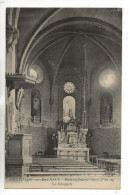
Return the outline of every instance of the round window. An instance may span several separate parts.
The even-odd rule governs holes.
[[[71,82],[66,82],[64,85],[64,91],[68,94],[70,94],[74,92],[75,90],[75,85]]]
[[[99,78],[99,82],[102,87],[108,88],[114,86],[114,85],[116,81],[116,76],[114,71],[110,69],[106,69],[108,70],[105,70],[101,73]]]

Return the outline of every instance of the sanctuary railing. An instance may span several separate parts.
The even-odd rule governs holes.
[[[45,158],[60,159],[58,160],[63,159],[69,159],[74,160],[78,162],[82,162],[93,165],[99,168],[100,169],[104,169],[106,174],[106,175],[111,176],[116,175],[120,175],[121,171],[121,161],[120,156],[110,156],[107,158],[103,157],[99,157],[96,155],[89,155],[89,158],[86,157],[87,156],[82,156],[78,155],[78,157],[75,155],[58,155],[60,156],[53,154],[55,155],[46,155],[42,153],[39,152],[39,153],[31,156],[36,159],[41,158]],[[79,157],[81,157],[81,161],[78,160]],[[89,159],[89,162],[88,160]]]

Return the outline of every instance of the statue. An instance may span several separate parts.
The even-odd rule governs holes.
[[[104,113],[103,111],[104,119],[104,120],[110,122],[112,118],[112,107],[108,100],[106,99],[108,98],[104,98],[104,103],[103,101],[104,109]]]
[[[33,106],[35,114],[33,115],[37,115],[38,114],[38,110],[40,103],[40,101],[37,95],[36,93],[36,95],[33,99]]]
[[[32,96],[32,103],[31,114],[32,120],[31,118],[32,122],[41,122],[41,105],[40,98],[38,92],[34,92]]]
[[[72,104],[69,98],[68,98],[64,100],[63,109],[63,120],[64,122],[68,122],[70,119],[75,118],[73,111]]]

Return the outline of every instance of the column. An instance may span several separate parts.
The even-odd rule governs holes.
[[[86,104],[87,97],[86,93],[87,89],[87,62],[88,64],[87,60],[86,45],[86,36],[84,33],[83,38],[83,42],[82,46],[83,44],[84,58],[84,69],[83,84],[83,112],[82,119],[84,127],[85,128],[86,128],[88,124],[86,123],[88,123],[87,120]]]

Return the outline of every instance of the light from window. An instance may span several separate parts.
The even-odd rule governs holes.
[[[116,81],[116,77],[114,71],[110,70],[112,69],[108,69],[104,71],[100,74],[99,81],[100,85],[103,87],[108,88],[114,86],[114,85]]]
[[[31,66],[29,72],[30,70],[30,76],[32,76],[36,78],[36,80],[37,78],[36,83],[41,83],[43,80],[43,72],[42,68],[38,65],[35,64]]]
[[[31,67],[30,72],[30,76],[33,77],[37,78],[37,72],[33,69]]]
[[[75,119],[75,99],[71,96],[66,96],[63,100],[63,121],[66,122],[67,122],[71,119]]]
[[[71,82],[66,82],[64,85],[64,91],[69,94],[73,93],[75,90],[75,85]]]

